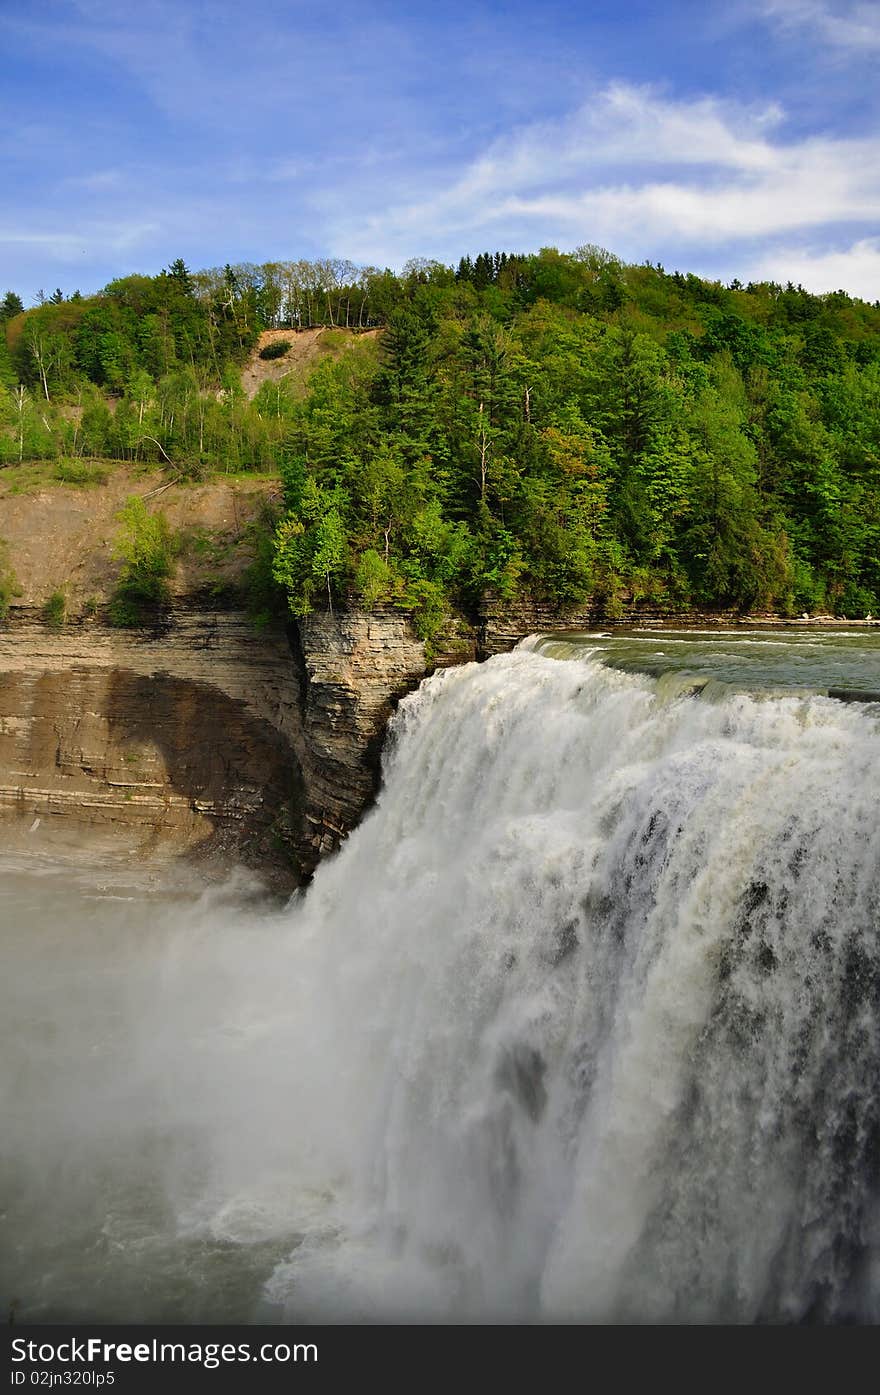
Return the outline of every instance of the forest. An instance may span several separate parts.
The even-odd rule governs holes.
[[[157,276],[128,275],[91,296],[54,294],[29,310],[12,290],[0,304],[0,469],[31,460],[54,460],[73,477],[90,462],[146,462],[192,480],[250,471],[279,478],[282,501],[266,538],[266,565],[295,615],[319,606],[393,604],[409,610],[428,639],[451,610],[470,614],[487,591],[508,600],[522,593],[563,607],[595,600],[610,618],[632,601],[672,614],[691,609],[860,617],[880,610],[880,308],[839,291],[819,296],[791,284],[723,284],[654,265],[629,265],[591,244],[573,252],[485,253],[452,266],[414,260],[399,274],[336,260],[233,266],[193,273],[179,260]],[[323,354],[306,380],[291,373],[265,382],[249,399],[240,375],[266,328],[297,334],[318,325],[346,340],[347,352]],[[284,354],[276,339],[262,355]]]

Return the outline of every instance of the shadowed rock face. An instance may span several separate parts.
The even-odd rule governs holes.
[[[0,636],[0,813],[14,816],[1,832],[4,842],[24,842],[36,852],[61,842],[86,852],[96,846],[134,858],[217,853],[260,868],[281,884],[295,884],[301,876],[293,851],[293,835],[302,816],[302,779],[295,737],[300,727],[296,672],[285,636],[254,637],[243,616],[186,610],[160,635],[133,635],[84,626],[62,636],[49,635],[38,623],[22,616]]]
[[[318,612],[299,620],[294,639],[302,674],[302,710],[307,794],[301,855],[311,871],[321,855],[333,849],[358,820],[374,794],[378,779],[381,742],[395,699],[415,686],[425,674],[424,646],[414,634],[407,619],[400,614],[372,615],[357,612],[332,615]]]
[[[122,669],[81,669],[72,672],[0,675],[0,710],[7,715],[0,719],[0,806],[26,820],[35,848],[51,833],[51,824],[63,821],[68,842],[73,835],[72,822],[80,826],[80,837],[87,845],[89,825],[119,834],[119,849],[141,854],[217,851],[272,870],[302,804],[299,765],[287,739],[266,720],[251,713],[244,703],[207,684],[163,674],[144,676]]]

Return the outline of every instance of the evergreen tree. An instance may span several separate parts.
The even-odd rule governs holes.
[[[19,314],[23,313],[24,307],[22,300],[14,291],[8,290],[0,303],[0,320],[8,320]]]

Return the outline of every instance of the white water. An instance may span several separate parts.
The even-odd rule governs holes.
[[[880,1028],[880,822],[877,818],[880,734],[877,709],[806,695],[699,700],[589,659],[561,662],[528,650],[436,676],[403,703],[394,722],[379,805],[287,912],[241,912],[215,896],[188,904],[93,916],[88,934],[69,895],[66,924],[12,937],[24,1000],[4,1046],[14,1144],[4,1145],[14,1201],[7,1216],[23,1257],[4,1266],[26,1312],[390,1320],[876,1321],[880,1316]]]

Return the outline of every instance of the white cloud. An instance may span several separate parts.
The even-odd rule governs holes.
[[[341,0],[335,28],[314,14],[311,24],[278,25],[267,48],[264,30],[240,28],[238,6],[226,0],[202,12],[167,0],[147,0],[135,11],[116,0],[65,0],[52,8],[54,25],[30,12],[0,17],[0,30],[30,48],[73,50],[124,74],[131,105],[122,104],[111,135],[100,102],[84,128],[46,111],[44,123],[0,134],[0,153],[15,163],[15,177],[32,192],[27,221],[36,234],[7,232],[7,261],[41,266],[53,257],[82,267],[86,256],[106,273],[148,257],[161,264],[182,253],[195,262],[327,253],[398,267],[415,254],[453,259],[488,245],[518,249],[598,241],[632,262],[646,258],[729,277],[769,257],[774,278],[832,275],[831,247],[863,288],[874,275],[870,249],[880,223],[880,129],[833,135],[820,113],[842,124],[853,119],[850,99],[837,109],[841,73],[848,85],[860,52],[876,54],[880,43],[880,0],[732,0],[731,46],[748,13],[751,44],[758,13],[774,32],[756,31],[775,59],[796,51],[794,62],[779,63],[779,82],[797,76],[797,130],[780,104],[769,99],[749,105],[719,96],[675,97],[668,90],[619,82],[588,88],[588,50],[574,47],[563,77],[522,99],[543,117],[515,126],[486,75],[462,88],[461,56],[452,44],[449,88],[437,53],[423,70],[414,34],[403,25],[380,42],[374,34],[360,60],[375,75],[368,109],[358,85],[328,83],[349,3]],[[833,84],[823,63],[820,90],[809,56],[837,61]],[[670,32],[691,7],[672,5]],[[779,246],[791,250],[795,271],[780,264]],[[272,0],[268,7],[278,17],[288,0]],[[715,52],[706,81],[719,77]],[[485,130],[507,132],[487,145]],[[516,73],[505,69],[508,90]]]
[[[832,5],[823,0],[760,0],[759,9],[761,14],[785,32],[803,28],[811,30],[825,42],[850,54],[857,52],[871,53],[880,50],[880,9],[875,0],[858,0],[854,3]]]
[[[429,233],[436,251],[493,237],[510,243],[554,240],[563,245],[599,240],[625,256],[656,255],[661,243],[687,249],[736,246],[752,239],[774,239],[836,225],[875,227],[880,219],[880,136],[784,138],[784,113],[776,106],[744,108],[712,98],[674,102],[649,89],[615,83],[564,120],[526,126],[497,142],[442,188],[426,188],[429,176],[417,175],[408,195],[363,217],[337,209],[333,240],[352,255],[389,260],[412,254],[414,242]]]
[[[780,247],[763,255],[750,265],[747,274],[752,280],[771,280],[784,283],[790,280],[818,294],[843,288],[852,294],[871,302],[880,299],[880,238],[867,238],[859,241],[847,249],[817,252],[799,247]]]

